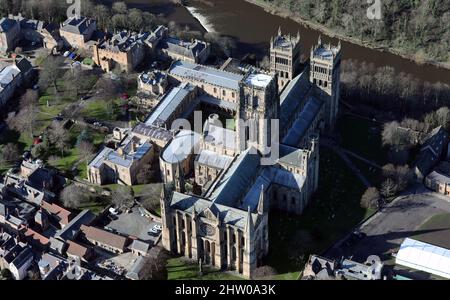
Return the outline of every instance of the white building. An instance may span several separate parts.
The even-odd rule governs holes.
[[[450,279],[450,250],[429,244],[409,238],[406,238],[401,245],[396,257],[396,264],[422,271]]]

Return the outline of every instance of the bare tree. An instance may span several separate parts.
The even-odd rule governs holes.
[[[12,113],[8,115],[6,122],[9,127],[23,134],[33,137],[33,130],[36,126],[38,117],[39,110],[37,106],[33,105],[28,105],[20,110],[17,114]]]
[[[381,185],[381,187],[380,192],[382,196],[386,198],[389,198],[394,197],[398,190],[398,186],[397,183],[393,180],[389,178],[388,177]]]
[[[18,146],[17,145],[12,143],[8,143],[1,148],[1,162],[8,164],[12,163],[16,161],[20,158]]]
[[[37,91],[30,89],[28,89],[24,95],[23,94],[20,100],[20,105],[21,109],[22,109],[31,105],[36,106],[38,105],[39,97],[39,95]]]
[[[134,194],[133,189],[127,186],[119,186],[114,190],[112,191],[111,196],[112,203],[118,208],[123,207],[123,206],[128,207],[132,206],[134,199]]]
[[[92,143],[83,140],[83,141],[80,142],[79,147],[79,152],[81,157],[83,161],[89,161],[94,153],[95,149],[94,145]]]
[[[71,184],[63,189],[61,193],[61,196],[62,204],[66,207],[74,209],[78,209],[84,204],[90,200],[90,196],[88,191],[85,189],[81,187]]]
[[[160,204],[160,198],[161,192],[163,185],[161,184],[150,184],[145,186],[142,190],[140,195],[141,203],[144,207],[144,208],[155,211],[159,208]]]
[[[39,84],[43,87],[47,87],[52,86],[54,89],[54,93],[57,94],[58,92],[57,81],[61,76],[63,72],[61,68],[63,64],[64,59],[59,56],[48,56],[44,62],[40,71]],[[46,104],[49,105],[49,103]]]
[[[69,137],[68,132],[64,127],[64,125],[60,122],[56,123],[52,123],[54,124],[49,128],[48,133],[49,139],[52,144],[60,151],[61,151],[61,155],[64,156],[64,153],[67,149],[69,145]]]
[[[148,254],[148,257],[145,258],[145,262],[143,267],[141,270],[141,279],[146,280],[167,280],[167,261],[169,257],[167,253],[164,249],[159,246],[156,246],[151,248]]]
[[[376,209],[378,206],[380,198],[380,194],[377,188],[373,187],[369,187],[362,196],[361,201],[361,207],[365,208],[366,209]]]

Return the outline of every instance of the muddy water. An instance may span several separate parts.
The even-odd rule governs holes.
[[[186,7],[171,4],[166,0],[125,0],[130,7],[135,7],[157,13],[163,13],[169,19],[183,25],[188,25],[191,29],[205,31],[199,20],[208,25],[205,27],[234,38],[238,41],[238,50],[235,55],[242,56],[248,53],[255,53],[259,56],[266,55],[270,37],[276,34],[280,25],[283,32],[295,34],[300,31],[302,42],[302,51],[304,55],[308,55],[312,45],[316,43],[320,32],[308,28],[288,19],[273,15],[254,5],[243,0],[189,0],[189,7],[194,8],[196,14],[202,16],[195,19]],[[342,41],[343,59],[355,59],[372,63],[376,66],[382,66],[389,65],[395,68],[397,72],[409,73],[422,80],[434,83],[439,81],[450,84],[450,70],[429,65],[420,65],[396,55],[367,48]],[[323,37],[323,41],[329,41],[336,44],[337,40],[333,38]],[[107,2],[113,2],[113,0],[103,0]]]

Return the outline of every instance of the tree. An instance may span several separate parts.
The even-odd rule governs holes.
[[[47,142],[43,142],[37,145],[34,145],[32,149],[31,148],[31,153],[34,158],[42,158],[47,155],[48,149],[48,144]]]
[[[37,106],[38,104],[39,96],[37,91],[30,89],[28,89],[24,95],[23,94],[20,100],[20,105],[21,109],[33,105],[33,106]]]
[[[85,129],[84,128],[77,138],[76,145],[78,147],[80,146],[81,142],[85,141],[88,142],[92,142],[92,137],[89,130]]]
[[[115,2],[112,6],[112,11],[116,14],[126,14],[127,12],[127,6],[125,2]]]
[[[23,134],[33,138],[33,130],[36,126],[37,118],[39,111],[38,107],[34,105],[28,105],[20,110],[17,114],[12,113],[8,115],[6,122],[9,127]]]
[[[1,162],[8,164],[12,163],[20,159],[19,150],[17,145],[12,143],[9,143],[7,144],[1,148]]]
[[[143,268],[141,270],[140,279],[145,280],[167,280],[167,261],[169,257],[167,253],[164,249],[159,246],[155,246],[150,249],[147,257],[145,259]]]
[[[57,80],[61,78],[62,70],[61,68],[64,62],[64,58],[60,56],[53,56],[49,55],[43,63],[40,70],[39,85],[45,88],[53,85],[55,95],[58,93]],[[46,104],[49,106],[49,103]]]
[[[79,150],[80,155],[83,161],[87,162],[87,160],[88,162],[94,153],[95,149],[95,148],[93,144],[87,141],[81,141],[78,148]]]
[[[380,198],[380,194],[377,188],[373,187],[369,187],[362,196],[361,201],[361,207],[367,209],[374,209],[378,208],[378,206]]]
[[[79,209],[84,204],[88,202],[89,202],[90,198],[89,192],[84,188],[71,184],[63,189],[61,193],[61,197],[62,203],[65,207],[73,209]]]
[[[134,194],[133,189],[127,186],[119,186],[114,190],[112,191],[111,196],[112,203],[114,204],[116,208],[126,207],[130,207],[133,205],[134,199]]]
[[[141,203],[147,210],[157,211],[159,209],[160,205],[160,197],[163,186],[162,184],[150,184],[145,186],[142,190],[140,195]]]
[[[64,156],[64,152],[67,150],[69,143],[69,137],[68,132],[64,127],[64,125],[60,122],[56,123],[52,123],[54,124],[49,128],[48,132],[48,136],[51,143],[60,151],[61,151],[61,155]]]
[[[398,187],[397,183],[393,180],[389,178],[387,178],[381,185],[380,194],[385,198],[390,198],[394,196],[397,192],[398,191]]]

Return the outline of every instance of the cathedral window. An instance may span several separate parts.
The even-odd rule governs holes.
[[[226,96],[226,91],[224,89],[222,92],[223,96]]]
[[[291,201],[292,205],[295,205],[296,204],[296,200],[295,197],[292,197]]]
[[[214,88],[214,94],[218,93],[217,92],[217,88],[215,86]]]
[[[324,87],[327,87],[328,83],[326,80],[324,83]]]

